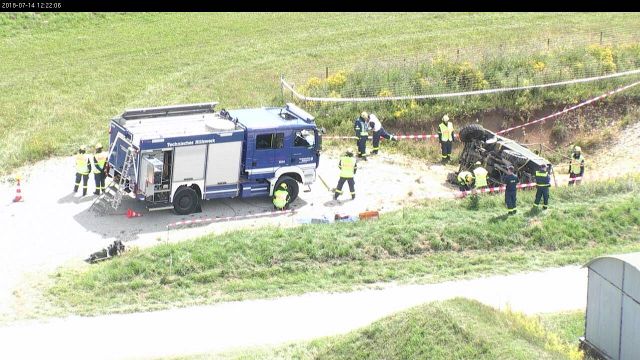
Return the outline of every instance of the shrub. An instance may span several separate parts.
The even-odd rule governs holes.
[[[344,71],[340,71],[332,75],[327,78],[327,85],[328,83],[330,89],[332,90],[336,90],[344,86],[347,81],[347,77]]]
[[[560,121],[556,121],[551,131],[551,138],[558,142],[562,142],[568,139],[569,137],[569,131],[567,127],[564,123]]]

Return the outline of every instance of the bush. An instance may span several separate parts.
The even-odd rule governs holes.
[[[562,142],[566,141],[569,137],[570,133],[567,127],[564,123],[560,121],[556,121],[551,131],[551,138],[557,142]]]

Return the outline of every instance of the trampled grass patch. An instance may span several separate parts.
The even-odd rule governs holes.
[[[394,281],[424,283],[489,274],[503,273],[582,263],[603,253],[640,251],[637,239],[640,234],[640,201],[636,178],[630,177],[603,183],[587,183],[575,188],[551,188],[551,210],[535,215],[527,212],[533,201],[533,191],[519,193],[520,215],[505,218],[502,196],[481,196],[478,210],[468,210],[464,200],[433,201],[402,211],[385,214],[378,221],[334,224],[311,224],[288,229],[270,228],[208,236],[178,244],[166,244],[142,251],[132,251],[109,262],[74,270],[60,270],[55,287],[49,290],[50,298],[65,311],[86,314],[154,309],[240,299],[276,296],[326,290],[348,290],[374,283]]]

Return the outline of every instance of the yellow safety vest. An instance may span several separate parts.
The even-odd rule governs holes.
[[[453,139],[453,135],[452,137],[453,131],[453,127],[452,122],[449,121],[447,124],[445,124],[441,122],[439,125],[440,131],[442,135],[441,140],[442,141],[452,141]]]
[[[77,154],[75,157],[76,169],[77,173],[84,175],[88,175],[90,172],[88,165],[88,156],[85,154]]]
[[[475,178],[475,187],[478,188],[487,186],[487,174],[488,174],[487,170],[482,167],[478,167],[473,171]]]
[[[107,159],[107,153],[105,152],[101,152],[99,153],[94,155],[94,158],[96,162],[93,164],[98,166],[102,169],[104,169]],[[98,170],[96,166],[94,166],[93,169],[93,174],[98,174],[102,172]]]
[[[571,174],[580,174],[580,169],[583,164],[584,166],[584,159],[582,155],[580,155],[578,159],[576,159],[572,156],[571,158],[569,170]]]
[[[342,156],[344,157],[341,157],[339,166],[341,170],[340,175],[341,178],[353,178],[355,172],[356,160],[352,157],[346,156]]]
[[[287,203],[288,192],[286,190],[280,189],[275,192],[274,195],[273,203],[276,208],[280,209],[284,208]]]
[[[468,171],[463,171],[459,173],[457,177],[459,184],[464,185],[468,185],[472,182],[471,181],[467,181],[467,177],[472,176],[470,177],[474,176]]]

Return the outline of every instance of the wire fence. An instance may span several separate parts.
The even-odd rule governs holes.
[[[613,26],[598,32],[568,33],[564,37],[530,39],[508,43],[484,43],[463,47],[435,47],[426,52],[407,55],[379,57],[351,63],[336,61],[320,66],[320,70],[301,69],[281,79],[283,90],[289,90],[299,99],[308,101],[331,102],[355,102],[422,99],[487,94],[498,92],[530,89],[573,84],[638,75],[640,68],[640,30],[633,27],[617,27]],[[348,72],[349,81],[337,91],[328,83],[338,72]],[[311,92],[308,87],[313,76],[322,83]],[[491,71],[484,71],[478,64],[491,67]],[[454,63],[457,67],[451,68]]]

